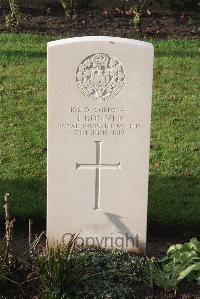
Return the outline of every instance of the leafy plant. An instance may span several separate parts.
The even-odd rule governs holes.
[[[167,264],[164,262],[157,262],[150,260],[149,265],[147,269],[147,276],[145,280],[146,284],[152,288],[155,286],[153,285],[155,285],[164,290],[165,293],[169,292],[173,292],[176,293],[178,285],[195,267],[195,265],[188,266],[186,263],[182,263],[178,265],[177,266],[174,260]]]
[[[8,15],[7,15],[5,19],[6,27],[10,29],[14,28],[18,26],[20,21],[21,15],[18,4],[17,5],[17,0],[9,0],[9,4],[11,13]]]
[[[136,26],[140,24],[141,20],[141,13],[136,7],[132,7],[130,10],[132,18],[131,17],[130,24]]]
[[[164,290],[164,292],[172,291],[176,292],[178,284],[184,279],[186,278],[190,281],[196,282],[200,286],[200,242],[195,238],[191,239],[189,243],[180,244],[172,245],[167,252],[167,256],[160,262],[152,260],[149,261],[149,266],[147,269],[147,275],[146,282],[151,288],[155,285],[159,287]]]
[[[84,278],[84,272],[79,265],[74,261],[73,257],[73,253],[75,244],[76,236],[72,236],[70,240],[67,245],[59,245],[55,247],[47,247],[47,248],[44,254],[39,256],[36,261],[36,271],[39,277],[39,281],[41,288],[42,298],[54,299],[67,298],[71,298],[74,294],[80,283]]]
[[[141,282],[144,275],[143,269],[145,264],[147,263],[145,258],[138,257],[126,251],[108,250],[96,247],[74,247],[75,237],[74,235],[67,246],[62,246],[47,248],[43,255],[37,256],[33,264],[36,264],[36,275],[42,294],[42,298],[54,299],[61,298],[117,298],[126,299],[127,296],[134,297],[135,289],[131,286],[135,283]]]
[[[135,0],[133,6],[130,7],[130,12],[132,16],[130,23],[132,25],[136,26],[140,25],[142,17],[142,16],[147,9],[150,4],[151,0]]]
[[[192,238],[188,243],[172,245],[167,252],[167,257],[163,260],[169,264],[173,261],[176,266],[178,266],[181,264],[187,264],[188,268],[190,270],[187,274],[187,279],[196,283],[200,286],[200,243],[196,238]]]
[[[74,12],[74,0],[59,0],[63,8],[64,12],[67,17],[72,17]]]
[[[119,298],[124,299],[131,298],[135,298],[135,289],[133,285],[141,282],[145,274],[143,269],[147,263],[147,259],[143,257],[139,257],[133,254],[126,251],[120,250],[107,250],[102,248],[96,247],[87,247],[89,248],[80,247],[75,251],[77,260],[81,259],[81,263],[79,263],[83,269],[91,269],[87,277],[87,283],[80,285],[80,291],[76,294],[81,296],[77,298],[83,298],[87,299],[92,298]]]

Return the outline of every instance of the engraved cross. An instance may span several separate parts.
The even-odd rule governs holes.
[[[101,147],[102,141],[95,141],[96,145],[96,163],[94,164],[84,164],[76,163],[76,170],[81,169],[94,169],[96,170],[95,185],[95,205],[94,210],[100,209],[100,173],[101,169],[108,169],[119,170],[120,168],[120,162],[116,164],[105,164],[101,163]]]

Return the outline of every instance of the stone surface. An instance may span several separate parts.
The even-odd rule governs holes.
[[[66,242],[72,233],[80,233],[76,243],[87,245],[99,245],[103,247],[113,247],[126,249],[136,247],[145,250],[146,240],[149,154],[152,87],[153,48],[151,44],[139,41],[109,37],[83,37],[61,40],[48,43],[48,193],[47,234],[50,242]]]

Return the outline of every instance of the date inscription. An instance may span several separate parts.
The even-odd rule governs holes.
[[[84,107],[78,106],[74,106],[70,107],[68,112],[71,116],[69,121],[63,120],[58,123],[58,129],[63,130],[67,130],[71,131],[74,135],[79,136],[104,136],[108,135],[117,136],[122,136],[133,132],[136,130],[142,130],[142,124],[137,120],[131,123],[127,121],[128,109],[124,107],[112,107],[108,106],[102,107],[92,107],[92,108],[85,106]]]

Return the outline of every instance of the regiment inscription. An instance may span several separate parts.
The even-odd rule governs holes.
[[[126,117],[128,112],[128,108],[120,107],[108,107],[98,108],[97,106],[91,107],[84,106],[82,107],[72,107],[66,108],[71,116],[71,121],[64,121],[58,123],[58,128],[63,130],[67,130],[71,131],[74,135],[79,136],[83,135],[87,136],[94,135],[111,135],[120,136],[131,133],[134,133],[135,130],[139,130],[142,128],[142,124],[139,122],[139,118],[134,121],[136,122],[129,123]]]

